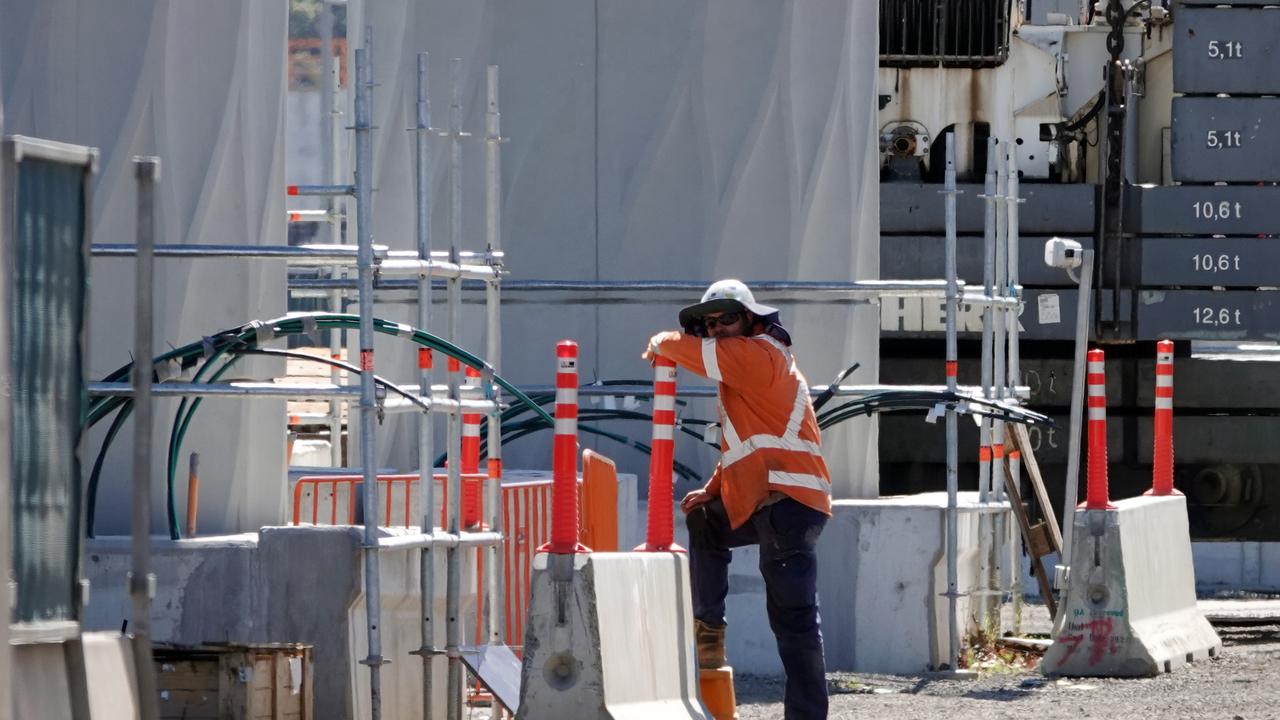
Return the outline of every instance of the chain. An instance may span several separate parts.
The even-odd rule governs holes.
[[[1125,43],[1123,33],[1126,13],[1120,0],[1109,0],[1104,14],[1110,28],[1106,41],[1106,47],[1110,55],[1110,66],[1107,73],[1108,89],[1107,156],[1106,160],[1107,174],[1105,191],[1109,201],[1117,202],[1123,174],[1123,142],[1124,118],[1126,110],[1125,84],[1126,76],[1120,59]]]

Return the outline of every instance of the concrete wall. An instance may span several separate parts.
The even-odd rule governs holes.
[[[131,157],[157,154],[163,162],[157,200],[157,243],[283,244],[285,240],[284,112],[287,4],[246,0],[206,3],[145,0],[109,4],[88,0],[0,0],[0,61],[6,131],[96,147],[102,151],[93,191],[90,225],[94,243],[133,243],[136,239],[136,194]],[[185,450],[202,453],[201,528],[218,533],[251,531],[281,522],[284,505],[284,402],[213,399],[206,402],[192,424]],[[278,262],[156,260],[156,348],[184,344],[248,320],[281,316],[285,310],[284,265]],[[134,287],[133,261],[102,258],[91,262],[86,372],[95,380],[131,361]],[[97,529],[103,533],[128,533],[132,430],[129,422],[108,454],[99,495]],[[153,467],[153,525],[164,527],[165,454],[157,451]],[[165,448],[176,401],[157,401],[155,447]],[[263,377],[281,373],[283,362],[247,361],[232,375]],[[89,436],[88,451],[96,452],[108,423],[103,423]],[[185,503],[185,483],[178,489],[178,503]]]
[[[153,639],[158,642],[192,645],[208,642],[299,642],[314,644],[316,717],[340,719],[368,717],[368,670],[356,662],[367,656],[363,591],[362,529],[354,527],[316,528],[263,528],[261,533],[180,541],[156,540],[153,544],[153,570],[157,577],[157,595],[153,604]],[[417,551],[401,550],[380,553],[383,654],[394,662],[383,670],[384,719],[420,717],[422,669],[419,659],[407,653],[421,645]],[[130,606],[125,581],[130,561],[128,538],[104,537],[89,541],[87,574],[94,588],[84,622],[88,629],[118,629]],[[435,616],[444,618],[444,562],[437,564]],[[463,614],[465,626],[473,633],[474,604]],[[437,688],[445,682],[443,661],[436,662]],[[436,626],[436,645],[444,644],[444,622]],[[444,713],[444,693],[437,698],[438,713]]]
[[[878,187],[875,114],[876,4],[852,0],[666,0],[638,3],[621,0],[423,2],[382,0],[348,4],[353,48],[365,23],[373,25],[375,89],[376,240],[397,248],[413,248],[412,137],[415,52],[430,51],[432,118],[437,127],[448,120],[450,58],[463,58],[465,126],[474,133],[482,129],[484,66],[501,65],[502,130],[511,140],[503,148],[503,242],[512,279],[707,280],[727,276],[755,279],[847,280],[878,277]],[[677,308],[697,299],[696,294],[650,293],[616,296],[608,303],[575,294],[505,295],[503,372],[518,383],[551,383],[555,340],[568,336],[580,341],[582,380],[652,377],[639,355],[650,333],[675,326]],[[818,385],[857,360],[863,364],[852,382],[875,382],[879,318],[873,305],[814,304],[811,297],[780,298],[783,321],[793,332],[799,366]],[[873,421],[859,419],[828,433],[825,449],[840,497],[873,497],[878,491]],[[481,146],[464,145],[464,248],[483,249]],[[413,463],[414,424],[400,416],[388,419],[381,432],[379,464],[406,467]],[[550,467],[549,435],[510,445],[507,465]],[[445,166],[439,162],[433,174],[434,241],[439,249],[448,242]],[[583,443],[616,458],[620,470],[644,476],[645,456],[606,440],[584,436]],[[414,356],[402,346],[379,340],[378,358],[392,377],[411,375]],[[716,451],[682,442],[677,457],[709,476]],[[464,309],[462,344],[480,350],[481,311],[474,305]],[[694,402],[685,413],[702,419],[714,415],[710,403]],[[646,440],[648,428],[629,423],[613,429]],[[389,305],[377,312],[409,322],[410,310]],[[446,158],[447,146],[439,142],[435,157]]]

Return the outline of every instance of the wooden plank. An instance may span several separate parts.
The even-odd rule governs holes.
[[[1056,552],[1061,556],[1062,538],[1060,527],[1043,481],[1043,477],[1031,446],[1026,426],[1020,423],[1006,423],[1006,431],[1007,441],[1014,445],[1021,454],[1023,466],[1027,471],[1035,497],[1044,517],[1050,539]]]
[[[1033,547],[1031,533],[1031,524],[1022,501],[1016,480],[1013,476],[1010,464],[1005,463],[1004,468],[1006,492],[1021,531],[1024,542],[1028,548]],[[1032,553],[1031,558],[1032,569],[1044,598],[1051,617],[1056,616],[1057,605],[1052,586],[1046,572],[1041,558]]]

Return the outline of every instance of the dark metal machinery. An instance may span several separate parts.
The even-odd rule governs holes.
[[[1280,133],[1275,132],[1280,89],[1280,13],[1262,0],[1178,0],[1173,5],[1173,74],[1169,162],[1172,184],[1138,185],[1132,171],[1133,135],[1126,133],[1126,116],[1144,90],[1143,61],[1126,59],[1124,25],[1132,11],[1118,0],[1108,0],[1103,9],[1109,30],[1099,68],[1106,78],[1100,102],[1082,122],[1097,123],[1098,183],[1023,183],[1021,275],[1026,291],[1021,365],[1033,408],[1058,418],[1062,429],[1033,431],[1031,438],[1054,500],[1061,501],[1071,378],[1071,341],[1076,288],[1066,275],[1042,266],[1039,249],[1052,234],[1071,237],[1096,248],[1093,339],[1108,349],[1110,480],[1115,496],[1135,495],[1150,486],[1155,339],[1168,338],[1177,342],[1175,409],[1176,486],[1188,496],[1193,534],[1202,539],[1280,540],[1280,383],[1280,348],[1242,352],[1237,342],[1280,340]],[[941,271],[942,226],[936,185],[914,182],[881,183],[881,275],[886,278],[936,278]],[[942,340],[922,302],[900,301],[882,308],[881,381],[918,384],[934,377]],[[913,417],[881,417],[881,492],[887,494],[935,489],[942,459],[927,453],[942,446],[939,431]],[[966,268],[966,243],[979,248],[982,219],[979,186],[969,187],[958,207],[961,278],[980,278],[980,267]],[[976,487],[977,429],[961,429],[962,486]],[[977,334],[961,315],[962,357],[978,355]],[[1049,295],[1062,311],[1056,322],[1041,323],[1037,307]],[[977,364],[960,364],[961,383],[977,383]]]

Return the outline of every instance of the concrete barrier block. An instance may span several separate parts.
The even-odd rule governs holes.
[[[552,555],[543,553],[534,558],[523,665],[519,720],[562,720],[569,718],[608,720],[661,720],[671,718],[706,720],[708,715],[700,702],[687,556],[662,553],[607,553]]]
[[[949,660],[946,588],[945,529],[946,492],[863,500],[840,500],[833,503],[833,514],[818,543],[819,591],[825,653],[828,670],[901,674],[915,674],[938,668]],[[962,492],[958,498],[957,552],[958,590],[965,595],[956,602],[963,635],[979,630],[983,600],[974,592],[981,589],[981,559],[978,552],[978,532],[982,516],[976,492]],[[736,666],[738,662],[731,651],[729,660]],[[730,617],[730,635],[734,629],[734,619]]]
[[[83,633],[68,649],[68,659],[74,674],[82,676],[84,706],[81,711],[88,720],[132,720],[140,715],[140,705],[137,693],[136,670],[133,647],[131,638],[116,632]]]
[[[1048,675],[1119,677],[1157,675],[1192,661],[1216,655],[1222,648],[1220,639],[1196,606],[1195,581],[1185,499],[1181,496],[1143,496],[1115,502],[1116,510],[1075,512],[1072,554],[1073,562],[1064,599],[1054,623],[1053,644],[1042,661],[1041,668]]]

